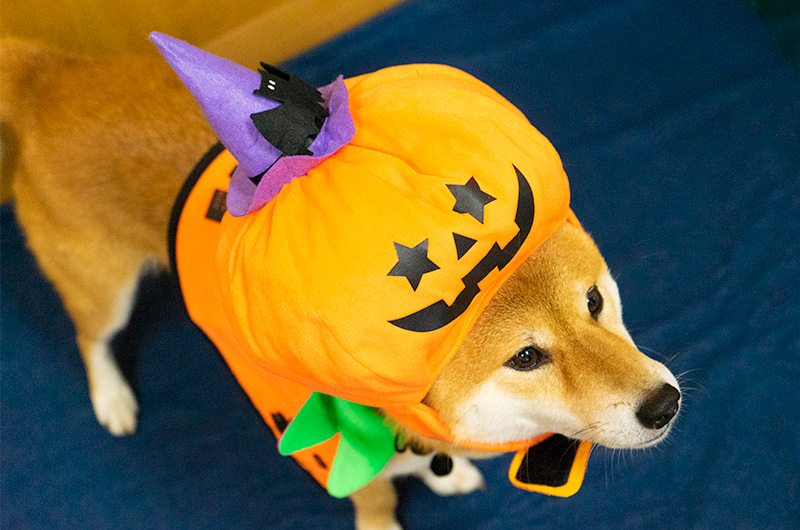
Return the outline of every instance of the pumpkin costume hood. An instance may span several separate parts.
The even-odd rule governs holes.
[[[555,149],[514,106],[488,86],[462,71],[439,65],[409,65],[389,68],[315,89],[267,65],[257,73],[158,33],[151,38],[197,99],[224,146],[209,153],[184,187],[173,217],[175,263],[189,314],[213,341],[281,443],[334,495],[348,494],[368,480],[364,477],[332,492],[329,482],[342,453],[396,442],[370,420],[378,408],[422,436],[482,450],[524,450],[548,437],[491,445],[456,438],[422,400],[503,281],[567,219],[577,222],[569,208],[569,184]],[[566,471],[571,495],[579,486],[589,447],[574,445],[582,462]],[[392,446],[368,464],[373,476],[394,451]],[[562,495],[560,484],[528,488]],[[323,417],[328,434],[315,432],[321,421]],[[304,436],[322,445],[298,442]]]

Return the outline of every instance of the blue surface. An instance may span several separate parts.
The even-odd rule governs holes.
[[[676,373],[685,373],[686,404],[674,434],[658,448],[635,453],[596,449],[581,492],[569,499],[548,498],[514,489],[506,479],[509,457],[481,463],[489,490],[458,498],[438,498],[413,478],[400,481],[399,519],[408,529],[607,528],[788,528],[800,525],[800,308],[800,91],[798,81],[755,13],[743,3],[728,0],[659,2],[638,0],[625,2],[408,2],[326,45],[286,64],[291,71],[317,84],[399,63],[440,62],[459,67],[481,78],[520,107],[559,150],[571,181],[574,211],[597,240],[620,284],[628,325],[636,341],[666,359]],[[0,268],[2,501],[2,528],[353,528],[350,503],[329,498],[291,459],[278,456],[274,440],[213,349],[187,319],[166,277],[146,280],[131,329],[116,341],[135,383],[141,406],[141,423],[135,436],[113,440],[94,420],[72,328],[58,300],[26,251],[9,206],[1,208]]]

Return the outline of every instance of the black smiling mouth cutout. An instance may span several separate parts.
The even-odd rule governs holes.
[[[451,305],[441,300],[402,318],[388,321],[393,325],[406,330],[416,332],[428,332],[441,329],[463,314],[480,291],[478,284],[494,269],[502,270],[516,255],[529,235],[533,224],[535,206],[532,190],[526,178],[517,167],[513,165],[518,181],[518,200],[515,218],[515,222],[519,229],[517,234],[505,247],[501,247],[496,242],[483,258],[462,279],[464,287]],[[462,213],[471,213],[458,210],[458,196],[455,211]]]

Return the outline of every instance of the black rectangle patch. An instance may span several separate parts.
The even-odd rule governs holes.
[[[217,222],[221,222],[222,219],[227,210],[226,204],[227,192],[217,189],[214,193],[205,216],[208,219]]]

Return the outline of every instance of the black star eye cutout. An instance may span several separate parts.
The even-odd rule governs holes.
[[[282,104],[272,109],[252,114],[251,119],[256,128],[267,141],[282,152],[282,156],[313,155],[308,148],[320,132],[325,119],[329,114],[326,108],[322,106],[323,98],[318,90],[297,78],[265,63],[261,63],[262,68],[258,71],[262,76],[260,88],[252,93],[278,102]]]
[[[428,239],[426,239],[414,247],[407,247],[396,242],[394,243],[398,258],[398,261],[387,276],[406,277],[415,292],[423,275],[440,268],[427,257],[428,247]]]
[[[454,212],[469,214],[481,223],[483,223],[484,217],[484,207],[491,202],[496,200],[496,198],[482,191],[474,177],[471,177],[469,181],[463,185],[448,184],[447,187],[456,200],[455,206],[453,208]]]

